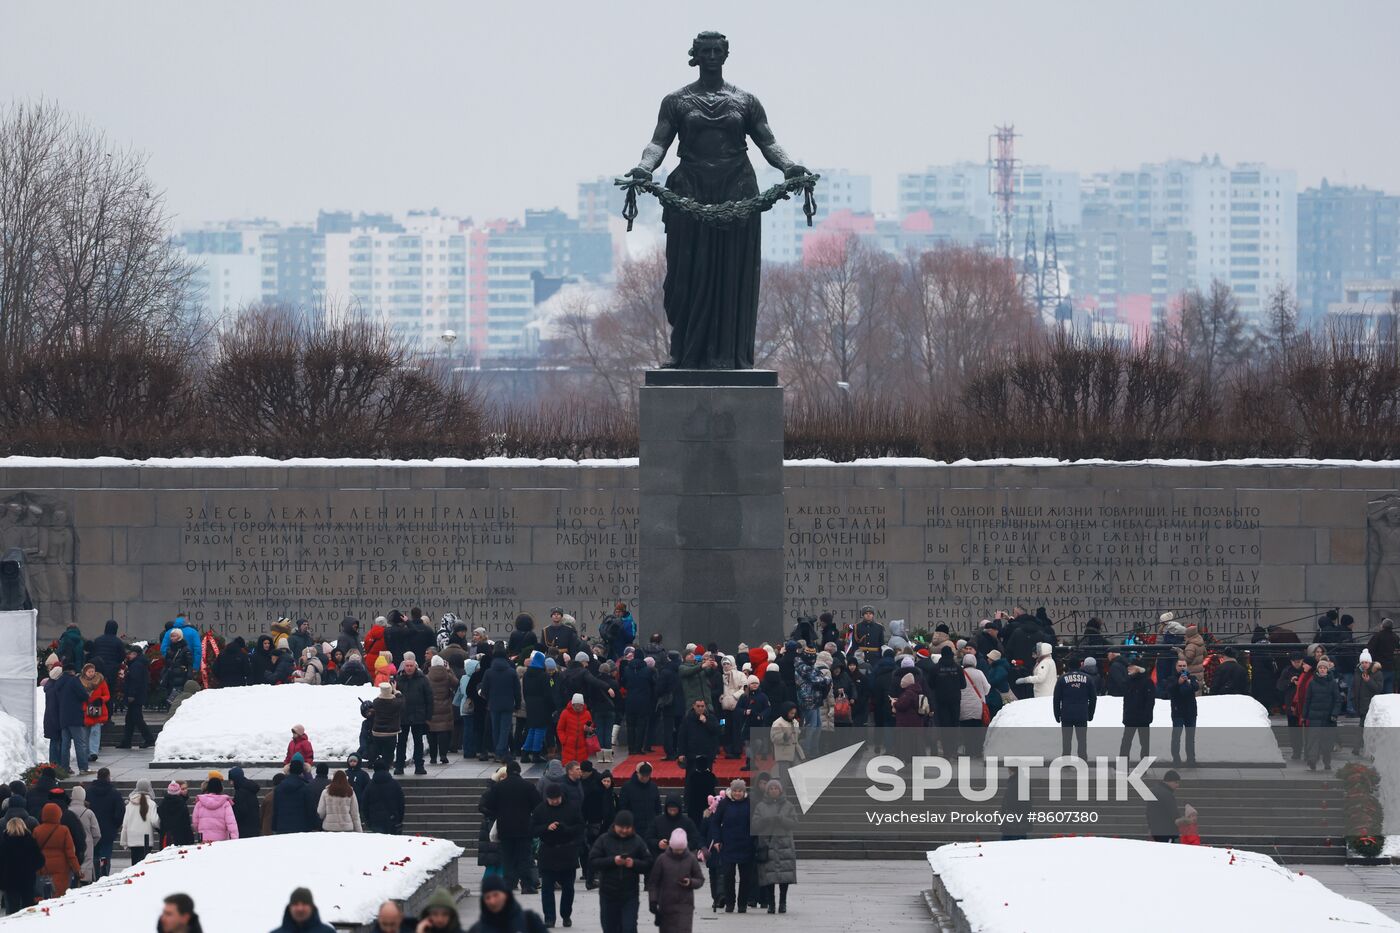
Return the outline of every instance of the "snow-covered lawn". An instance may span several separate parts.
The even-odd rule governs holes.
[[[383,900],[406,898],[464,851],[452,842],[435,838],[347,833],[308,833],[255,838],[164,849],[130,869],[0,921],[0,928],[143,933],[155,928],[164,897],[178,891],[192,896],[205,933],[244,933],[278,928],[291,890],[302,885],[311,889],[323,923],[363,924],[372,919]],[[444,876],[443,887],[456,880]]]
[[[1261,763],[1282,764],[1282,758],[1265,708],[1249,696],[1209,696],[1198,699],[1197,758],[1202,762]],[[987,755],[1038,755],[1049,759],[1061,755],[1061,738],[1058,724],[1054,721],[1051,697],[1017,700],[1003,707],[988,727],[986,750]],[[1117,756],[1122,735],[1122,698],[1104,696],[1098,698],[1094,718],[1087,731],[1089,756]],[[1159,759],[1170,759],[1170,703],[1166,700],[1156,700],[1151,737],[1151,753]],[[1138,755],[1136,739],[1131,754]]]
[[[1179,933],[1182,929],[1327,931],[1339,930],[1400,930],[1400,924],[1368,904],[1343,897],[1302,872],[1280,866],[1265,855],[1237,850],[1091,837],[1070,837],[1021,841],[949,844],[927,854],[928,863],[961,909],[974,933],[1078,933],[1092,927],[1094,892],[1118,901],[1104,918],[1108,928],[1144,933]]]
[[[36,763],[34,751],[28,739],[27,731],[23,723],[7,713],[0,712],[0,779],[7,783],[20,778],[23,772]]]
[[[1365,722],[1364,734],[1366,750],[1373,756],[1373,764],[1380,778],[1378,793],[1383,813],[1383,830],[1386,837],[1383,854],[1391,857],[1400,856],[1400,693],[1376,696],[1371,701]]]
[[[293,725],[303,724],[318,760],[343,760],[358,747],[361,723],[360,702],[378,695],[373,686],[353,687],[334,685],[296,685],[256,686],[202,690],[181,703],[175,715],[164,724],[157,738],[153,760],[158,763],[188,761],[283,762]]]

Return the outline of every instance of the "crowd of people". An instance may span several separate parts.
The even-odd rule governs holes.
[[[1373,696],[1393,690],[1397,638],[1389,618],[1361,644],[1351,618],[1334,610],[1317,619],[1316,639],[1306,645],[1288,628],[1257,629],[1249,645],[1220,643],[1202,626],[1164,612],[1154,625],[1111,638],[1097,617],[1067,644],[1044,609],[1000,611],[961,635],[944,623],[918,634],[864,606],[856,623],[839,627],[830,613],[803,619],[776,643],[666,645],[658,632],[643,641],[627,605],[619,603],[589,639],[561,608],[541,628],[523,612],[503,639],[444,614],[437,622],[417,608],[391,611],[363,631],[355,618],[344,618],[334,640],[319,640],[306,621],[279,620],[250,648],[238,638],[225,643],[177,617],[150,647],[120,639],[113,621],[90,643],[71,625],[46,659],[44,724],[54,762],[87,776],[115,702],[124,699],[127,716],[119,748],[151,737],[140,711],[149,694],[175,707],[196,690],[264,683],[376,685],[377,696],[363,703],[360,747],[341,771],[315,761],[313,737],[294,727],[282,770],[265,790],[235,767],[227,780],[211,772],[191,806],[186,785],[173,782],[159,801],[145,780],[123,801],[103,769],[86,785],[65,792],[51,770],[33,787],[11,786],[0,817],[7,908],[104,875],[118,840],[139,860],[160,845],[309,831],[402,832],[405,799],[395,776],[460,757],[500,764],[481,801],[482,922],[571,926],[575,881],[598,893],[606,933],[635,930],[642,894],[662,929],[689,933],[697,889],[708,887],[712,910],[786,912],[788,886],[797,881],[796,813],[784,783],[786,769],[833,746],[864,738],[883,751],[897,731],[913,730],[945,755],[980,755],[985,728],[1001,706],[1031,697],[1050,697],[1065,754],[1086,752],[1086,728],[1102,695],[1123,698],[1122,756],[1148,753],[1156,699],[1170,700],[1173,762],[1194,765],[1197,697],[1245,693],[1284,715],[1295,732],[1293,757],[1330,768],[1337,720],[1365,713]],[[619,783],[608,769],[620,744],[632,755],[675,761],[685,774],[681,792],[662,796],[647,758]],[[1192,838],[1192,821],[1175,813],[1155,820],[1154,837]],[[754,780],[720,787],[712,766],[721,758],[735,759]],[[289,929],[305,929],[310,893],[288,905]],[[515,891],[540,894],[543,918],[534,918],[513,899]],[[524,778],[522,764],[548,763],[539,781]]]

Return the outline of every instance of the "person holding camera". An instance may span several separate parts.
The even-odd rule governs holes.
[[[1176,663],[1175,676],[1168,688],[1168,698],[1170,702],[1172,729],[1171,745],[1173,765],[1182,765],[1181,752],[1181,741],[1184,731],[1186,744],[1187,766],[1196,766],[1195,735],[1197,720],[1197,698],[1200,688],[1198,678],[1188,669],[1188,661],[1184,658],[1179,658]]]

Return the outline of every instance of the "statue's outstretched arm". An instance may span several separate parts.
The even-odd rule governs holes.
[[[647,180],[660,164],[676,135],[676,129],[673,123],[669,104],[669,100],[663,100],[658,117],[658,121],[651,140],[645,148],[637,166],[629,174],[638,177],[646,176]]]
[[[768,163],[772,166],[784,172],[786,177],[794,177],[808,173],[806,167],[798,163],[779,145],[770,127],[762,104],[755,98],[752,103],[752,110],[750,120],[749,134]]]

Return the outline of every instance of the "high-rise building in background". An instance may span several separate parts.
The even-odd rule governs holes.
[[[1108,317],[1139,327],[1148,326],[1167,312],[1173,298],[1194,285],[1194,239],[1188,231],[1140,226],[1119,212],[1099,206],[1086,206],[1078,229],[1061,239],[1072,243],[1072,250],[1061,252],[1060,261],[1068,268],[1073,301],[1093,318]]]
[[[467,342],[442,344],[443,335],[450,332],[454,339],[466,332],[468,323],[468,237],[465,221],[429,213],[410,213],[400,224],[382,217],[360,226],[340,223],[331,228],[337,231],[324,233],[324,308],[332,320],[362,315],[387,324],[399,335],[424,352],[446,348],[462,353]]]
[[[1091,195],[1084,205],[1119,214],[1133,227],[1190,235],[1194,242],[1194,286],[1204,291],[1217,279],[1231,286],[1245,315],[1257,315],[1276,283],[1293,284],[1297,267],[1297,198],[1295,173],[1258,164],[1226,165],[1217,157],[1196,162],[1177,160],[1140,166],[1137,170],[1108,173],[1093,178],[1088,186]]]
[[[929,166],[923,172],[902,174],[898,178],[897,200],[900,217],[927,211],[932,218],[940,214],[969,216],[988,231],[995,229],[996,200],[991,190],[988,165],[983,162],[961,162],[950,165]],[[1042,164],[1016,167],[1014,182],[1017,223],[1022,223],[1032,213],[1043,220],[1051,203],[1061,227],[1072,228],[1078,226],[1081,207],[1081,178],[1078,172],[1054,170]],[[1025,234],[1024,227],[1013,230],[1013,239],[1019,244]]]
[[[205,229],[186,231],[175,238],[191,262],[192,310],[203,313],[216,327],[230,319],[242,308],[264,301],[262,271],[261,228],[255,224],[244,228]]]
[[[1088,174],[1017,163],[1014,174],[1014,260],[1018,267],[1046,267],[1050,234],[1056,239],[1056,318],[1103,334],[1142,334],[1171,311],[1180,292],[1222,281],[1231,287],[1246,315],[1258,315],[1277,284],[1294,285],[1305,315],[1322,315],[1343,297],[1343,283],[1400,279],[1400,197],[1368,189],[1324,185],[1298,195],[1294,173],[1255,163],[1229,164],[1205,157],[1143,164],[1136,169]],[[661,212],[655,197],[641,196],[634,234],[623,237],[623,192],[608,177],[579,182],[576,218],[558,209],[526,210],[521,220],[474,221],[431,213],[387,214],[321,212],[314,224],[284,225],[264,220],[235,221],[182,232],[176,239],[194,261],[196,292],[207,313],[226,319],[242,307],[263,301],[314,314],[362,313],[386,322],[425,351],[444,349],[480,360],[509,360],[534,353],[538,307],[568,284],[606,285],[619,258],[652,250],[659,242]],[[817,225],[807,228],[799,196],[778,203],[763,218],[763,260],[774,264],[809,260],[822,238],[856,236],[875,248],[898,254],[949,244],[994,249],[997,226],[987,163],[961,162],[898,176],[896,216],[874,213],[871,176],[847,169],[820,168]],[[780,173],[760,168],[760,188],[779,182]],[[450,345],[440,339],[446,330],[458,336]]]
[[[206,313],[227,322],[241,308],[260,303],[276,304],[315,317],[361,315],[386,324],[420,350],[483,358],[519,356],[525,349],[524,334],[537,306],[565,282],[577,279],[601,281],[611,276],[613,257],[609,230],[584,230],[578,220],[553,209],[526,212],[524,223],[497,220],[483,225],[431,211],[403,215],[321,212],[315,225],[282,226],[268,221],[235,221],[184,232],[176,238],[194,262],[197,299]]]
[[[1388,195],[1370,188],[1331,185],[1324,179],[1320,187],[1306,190],[1298,195],[1298,226],[1297,295],[1301,313],[1314,317],[1328,313],[1329,306],[1343,301],[1344,283],[1400,279],[1400,196]]]

